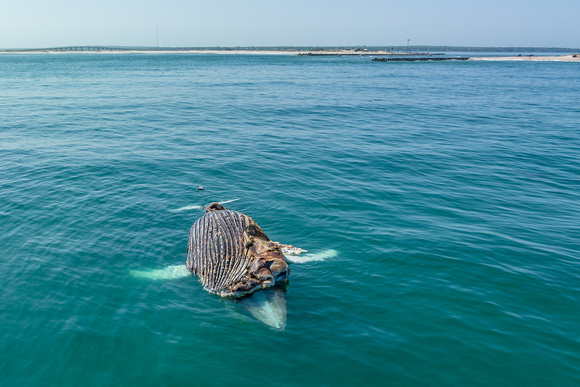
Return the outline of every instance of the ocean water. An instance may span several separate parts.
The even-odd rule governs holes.
[[[576,63],[452,62],[414,63],[377,63],[368,58],[229,55],[70,54],[0,55],[0,382],[1,386],[238,385],[519,385],[580,386],[580,65]],[[277,331],[261,323],[238,304],[207,293],[194,276],[173,275],[185,261],[188,229],[212,200],[251,216],[273,240],[301,247],[312,257],[293,264],[287,291],[287,327]],[[131,275],[158,270],[166,276]]]

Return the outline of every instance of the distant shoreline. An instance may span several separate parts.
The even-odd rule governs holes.
[[[388,57],[408,57],[413,56],[426,58],[445,55],[444,53],[428,52],[400,52],[381,50],[359,49],[317,49],[311,50],[289,49],[175,49],[136,49],[88,47],[71,47],[67,48],[45,49],[0,50],[0,54],[212,54],[235,55],[283,55],[306,56],[347,56]],[[545,62],[580,62],[580,53],[578,54],[550,55],[529,55],[481,57],[473,56],[461,58],[478,61],[522,61]],[[443,60],[453,58],[438,57]]]
[[[158,50],[136,49],[111,49],[103,48],[77,49],[79,50],[64,48],[62,49],[40,49],[18,50],[0,50],[0,54],[56,54],[67,53],[90,54],[194,54],[204,54],[249,55],[287,55],[310,56],[372,56],[395,55],[428,55],[421,53],[398,53],[381,50],[351,49],[310,50],[276,50],[258,49],[254,50],[250,49],[184,49],[166,50],[162,49]]]
[[[253,51],[249,50],[109,50],[105,49],[101,50],[81,50],[77,51],[71,50],[52,50],[8,50],[0,51],[0,54],[231,54],[266,55],[296,55],[298,52],[288,51],[262,50],[257,50]]]
[[[59,46],[28,48],[24,47],[18,48],[0,48],[0,52],[75,51],[128,51],[151,52],[211,52],[236,51],[250,52],[263,51],[281,53],[292,52],[322,52],[353,51],[358,52],[367,51],[372,52],[383,51],[397,53],[441,52],[468,53],[504,53],[508,55],[527,54],[549,55],[560,54],[580,54],[580,48],[552,47],[523,47],[519,46],[503,47],[461,46],[426,45],[402,46],[398,45],[362,46],[199,46],[177,47],[167,46],[163,47],[145,46],[94,45]]]

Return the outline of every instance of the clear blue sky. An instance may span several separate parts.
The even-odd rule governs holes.
[[[535,0],[336,0],[294,0],[290,1],[262,0],[95,0],[0,0],[0,48],[32,48],[77,45],[133,45],[156,46],[156,26],[159,27],[159,46],[205,46],[358,45],[379,46],[406,45],[408,38],[411,45],[518,46],[551,46],[580,48],[580,0],[539,1]]]

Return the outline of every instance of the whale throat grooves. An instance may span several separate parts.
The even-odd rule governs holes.
[[[186,267],[198,276],[200,281],[206,290],[224,297],[242,297],[258,290],[271,287],[287,279],[289,270],[278,245],[270,240],[253,219],[242,213],[230,210],[224,209],[208,212],[194,223],[189,232]]]

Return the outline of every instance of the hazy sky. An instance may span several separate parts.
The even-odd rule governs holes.
[[[158,26],[160,46],[225,46],[362,45],[377,46],[406,45],[408,38],[411,45],[519,46],[580,47],[580,0],[539,1],[535,0],[314,0],[277,1],[273,0],[92,0],[0,0],[0,48],[32,48],[81,45],[156,46],[156,26]]]

